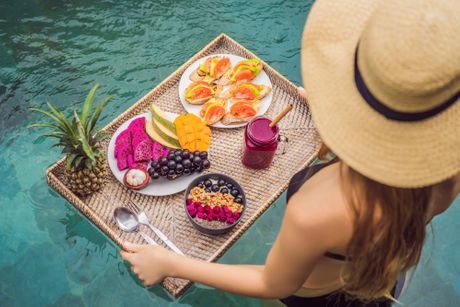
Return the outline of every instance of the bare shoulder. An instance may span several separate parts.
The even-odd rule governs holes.
[[[300,189],[290,198],[286,211],[286,219],[291,223],[295,224],[299,230],[307,232],[313,229],[320,233],[322,238],[333,248],[341,249],[346,247],[352,235],[353,228],[352,219],[353,214],[348,206],[341,187],[340,168],[340,163],[335,163],[321,170],[304,183]]]

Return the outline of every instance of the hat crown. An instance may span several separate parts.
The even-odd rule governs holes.
[[[372,94],[383,104],[397,111],[410,112],[416,112],[428,110],[441,104],[460,90],[460,1],[437,0],[397,1],[392,0],[382,2],[370,18],[363,32],[359,43],[358,66],[363,79]]]

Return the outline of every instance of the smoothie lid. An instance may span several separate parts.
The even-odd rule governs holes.
[[[271,123],[271,119],[261,116],[255,118],[250,122],[248,123],[247,128],[248,135],[251,140],[262,145],[267,145],[272,143],[277,140],[279,131],[279,127],[277,126],[270,128],[269,125]]]

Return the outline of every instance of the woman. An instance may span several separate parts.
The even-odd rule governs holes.
[[[167,276],[189,279],[229,292],[265,298],[281,298],[289,306],[389,306],[397,277],[418,262],[425,237],[425,226],[433,217],[448,208],[460,189],[460,105],[459,101],[460,79],[460,5],[458,1],[418,0],[397,1],[357,0],[318,0],[310,13],[302,42],[302,74],[315,124],[324,142],[339,157],[326,164],[302,171],[293,178],[289,188],[287,209],[278,235],[264,265],[230,265],[209,263],[180,256],[160,247],[127,244],[121,256],[132,264],[132,269],[146,285],[157,283]]]

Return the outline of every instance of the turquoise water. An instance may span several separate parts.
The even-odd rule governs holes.
[[[261,306],[263,301],[233,295],[197,285],[188,290],[181,299],[174,301],[158,286],[146,290],[138,284],[118,255],[118,248],[47,185],[44,179],[44,170],[60,157],[58,151],[49,151],[50,141],[34,144],[38,131],[29,131],[24,127],[40,118],[26,110],[31,106],[43,106],[47,99],[69,112],[73,104],[79,105],[85,94],[96,81],[102,84],[99,98],[113,93],[117,96],[106,109],[101,124],[106,124],[141,97],[218,34],[225,32],[253,51],[294,82],[300,84],[299,51],[301,31],[311,5],[310,1],[153,1],[26,0],[22,1],[2,0],[0,5],[0,169],[2,176],[0,187],[0,306],[160,306],[173,305],[196,306]],[[423,259],[416,273],[416,279],[401,300],[411,306],[454,306],[460,304],[460,238],[457,234],[460,227],[460,209],[458,200],[448,212],[434,221],[435,241],[428,240]],[[282,197],[220,260],[227,263],[262,263],[275,237],[285,207]]]

